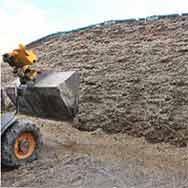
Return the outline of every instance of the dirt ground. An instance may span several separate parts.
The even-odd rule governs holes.
[[[134,138],[121,133],[108,135],[101,130],[90,132],[83,132],[76,129],[65,123],[51,121],[37,120],[30,118],[40,126],[45,142],[43,153],[41,155],[41,159],[18,169],[11,170],[13,169],[2,168],[2,173],[1,182],[3,187],[76,187],[89,187],[93,188],[98,187],[107,188],[111,187],[126,188],[134,187],[135,188],[173,188],[186,188],[188,185],[188,148],[177,148],[174,146],[166,144],[149,144],[142,138]]]

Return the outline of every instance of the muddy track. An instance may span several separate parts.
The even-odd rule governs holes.
[[[163,145],[159,144],[153,145],[147,143],[141,138],[134,138],[121,134],[108,135],[101,130],[93,132],[81,132],[71,127],[71,125],[62,124],[61,122],[46,121],[32,118],[33,121],[39,125],[44,136],[45,145],[42,153],[41,154],[41,159],[18,169],[11,170],[13,169],[2,168],[2,173],[1,182],[3,187],[61,187],[65,188],[70,187],[90,187],[94,188],[98,187],[107,188],[111,187],[128,188],[132,187],[139,188],[172,188],[170,187],[182,188],[188,186],[188,162],[187,158],[188,154],[186,148],[176,148],[167,144]]]

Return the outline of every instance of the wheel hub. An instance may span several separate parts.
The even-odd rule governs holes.
[[[16,140],[14,148],[15,150],[15,154],[18,159],[21,159],[19,160],[25,159],[31,156],[34,150],[35,150],[36,142],[33,135],[30,133],[22,133]]]
[[[24,153],[27,153],[29,149],[29,142],[26,140],[22,140],[19,144],[19,150]]]

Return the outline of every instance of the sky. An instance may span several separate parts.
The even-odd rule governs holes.
[[[2,54],[18,47],[19,42],[26,44],[44,36],[59,31],[65,31],[109,20],[118,19],[136,18],[162,14],[179,13],[188,12],[188,0],[0,0],[0,54]]]

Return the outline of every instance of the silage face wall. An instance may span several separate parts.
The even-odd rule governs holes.
[[[65,71],[70,70],[78,70],[81,74],[81,87],[79,123],[74,126],[82,130],[94,130],[98,128],[102,128],[109,132],[124,132],[138,136],[144,136],[149,140],[153,142],[164,142],[178,143],[183,145],[187,143],[188,131],[188,50],[187,42],[188,40],[188,17],[184,16],[171,19],[164,19],[132,22],[127,24],[121,23],[114,24],[102,27],[98,27],[72,33],[64,37],[55,37],[40,43],[36,44],[34,50],[38,53],[40,61],[38,65],[46,69],[61,70]]]

